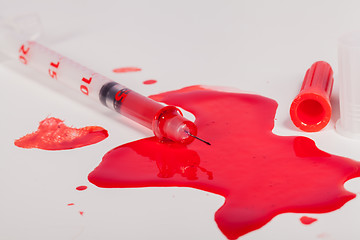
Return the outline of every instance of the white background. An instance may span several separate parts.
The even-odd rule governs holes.
[[[66,0],[62,1],[32,1],[0,0],[0,17],[11,17],[31,13],[39,14],[43,24],[43,31],[38,41],[88,67],[146,95],[196,84],[222,86],[253,92],[275,99],[279,104],[274,131],[278,135],[303,135],[312,138],[322,150],[359,160],[360,156],[359,148],[360,142],[342,137],[335,132],[334,123],[338,117],[337,54],[337,40],[343,33],[360,29],[360,3],[356,1],[279,1],[105,1]],[[123,119],[115,120],[113,115],[106,109],[95,111],[87,104],[78,103],[33,80],[45,78],[13,61],[9,60],[0,62],[1,145],[0,174],[0,239],[225,239],[214,222],[214,213],[223,203],[224,199],[220,196],[193,189],[183,188],[106,189],[96,188],[87,181],[87,176],[100,162],[103,155],[109,150],[121,144],[152,135],[150,131],[145,130]],[[358,239],[360,235],[360,199],[356,198],[337,211],[325,214],[281,214],[261,229],[250,233],[239,239]],[[299,91],[305,71],[317,60],[325,60],[331,64],[335,73],[335,86],[332,99],[334,111],[331,123],[319,133],[307,134],[298,130],[291,124],[288,112],[291,101]],[[48,116],[54,116],[65,120],[66,124],[78,127],[98,125],[108,129],[110,137],[99,144],[72,150],[51,152],[36,149],[28,150],[15,147],[13,141],[31,131],[35,131],[39,121]],[[127,66],[141,67],[144,71],[125,74],[114,74],[111,69]],[[299,218],[304,215],[315,217],[319,220],[308,227],[300,223]],[[360,193],[360,181],[355,179],[345,185],[349,191]],[[142,85],[143,80],[156,79],[158,83],[151,85]],[[78,185],[88,185],[88,190],[81,192],[74,190]],[[84,216],[79,215],[79,211],[84,211]]]

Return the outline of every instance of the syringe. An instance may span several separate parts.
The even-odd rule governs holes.
[[[157,138],[161,140],[170,140],[185,144],[191,143],[195,138],[209,145],[210,143],[197,137],[197,127],[193,122],[185,118],[180,110],[174,106],[165,106],[132,90],[69,59],[57,53],[34,41],[22,41],[18,39],[15,41],[7,42],[6,52],[10,55],[17,56],[21,63],[27,66],[32,67],[48,75],[51,80],[64,84],[80,93],[101,103],[107,107],[152,130]]]

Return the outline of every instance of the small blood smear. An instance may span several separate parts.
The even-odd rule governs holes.
[[[82,191],[83,191],[87,189],[87,186],[79,186],[75,188],[77,189],[75,190]]]
[[[23,137],[19,139],[15,140],[14,144],[19,147],[24,148],[37,148],[47,150],[61,150],[77,148],[89,145],[94,144],[103,140],[108,137],[108,132],[104,128],[97,126],[90,126],[82,128],[74,128],[66,126],[62,120],[53,117],[49,117],[40,122],[39,125],[38,130],[32,133],[28,134]]]
[[[336,210],[355,197],[356,195],[344,189],[343,184],[348,180],[360,176],[359,163],[350,159],[329,154],[318,149],[311,139],[298,136],[278,136],[272,133],[277,105],[275,101],[258,95],[230,93],[204,89],[198,85],[157,95],[151,98],[170,104],[178,106],[194,114],[196,118],[195,122],[198,128],[198,136],[210,142],[211,147],[197,140],[186,146],[174,143],[161,143],[154,137],[144,139],[122,145],[108,152],[100,164],[88,177],[89,181],[97,186],[107,188],[160,187],[190,187],[225,196],[225,203],[215,214],[215,220],[219,228],[228,239],[233,239],[260,228],[277,215],[288,212],[301,213],[323,213]]]
[[[314,222],[318,220],[315,218],[304,216],[300,218],[300,220],[303,224],[308,225],[312,224]]]
[[[144,83],[142,84],[149,85],[154,84],[158,81],[156,80],[147,80],[142,82]]]
[[[137,72],[142,70],[141,68],[133,67],[121,67],[123,68],[119,68],[113,69],[114,74],[115,73],[122,73],[133,72]]]

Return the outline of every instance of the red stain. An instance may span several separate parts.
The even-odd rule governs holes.
[[[299,136],[278,136],[272,133],[277,103],[273,100],[258,95],[218,92],[193,86],[188,88],[156,95],[152,97],[171,105],[177,105],[194,114],[198,128],[198,136],[211,142],[211,147],[197,140],[187,146],[174,143],[161,143],[154,137],[144,139],[122,145],[108,152],[100,164],[88,177],[89,181],[97,186],[107,188],[158,187],[191,187],[218,194],[225,197],[225,203],[215,214],[215,220],[219,228],[227,238],[234,239],[263,226],[277,215],[288,212],[303,213],[323,213],[336,210],[355,197],[356,195],[344,189],[343,184],[348,180],[360,176],[359,163],[350,159],[332,155],[318,149],[311,139]]]
[[[318,236],[316,237],[326,239],[324,238],[329,239],[330,239],[330,238],[329,234],[325,233],[321,233],[321,234],[316,235]]]
[[[121,67],[123,68],[119,68],[113,69],[114,74],[115,73],[122,73],[133,72],[137,72],[142,70],[141,68],[133,67]]]
[[[73,203],[69,203],[66,205],[71,206],[76,205]]]
[[[84,215],[84,211],[79,211],[79,213],[82,217]]]
[[[142,84],[149,85],[154,84],[158,81],[156,80],[147,80],[142,82],[144,83]]]
[[[77,148],[97,143],[108,137],[108,132],[104,128],[97,126],[90,126],[82,128],[74,128],[66,126],[62,120],[53,117],[49,117],[40,122],[37,131],[29,134],[19,139],[15,140],[14,144],[19,147],[26,148],[37,148],[47,150],[61,150]]]
[[[318,220],[315,218],[304,216],[300,218],[300,220],[303,224],[308,225],[312,224],[314,222]]]
[[[75,190],[82,191],[83,191],[87,189],[87,186],[79,186],[75,188],[77,189]]]

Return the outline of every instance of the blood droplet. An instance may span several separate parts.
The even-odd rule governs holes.
[[[142,70],[141,68],[133,67],[120,67],[122,68],[117,68],[113,69],[113,72],[116,73],[122,73],[133,72],[137,72]]]
[[[88,177],[89,181],[97,186],[106,188],[161,187],[190,187],[225,196],[225,203],[215,214],[215,220],[219,228],[227,238],[234,239],[262,227],[277,215],[288,212],[301,213],[323,213],[336,210],[355,197],[355,194],[345,190],[343,184],[348,180],[360,176],[360,164],[350,159],[329,154],[318,149],[311,139],[299,136],[279,136],[272,133],[277,103],[273,100],[258,95],[222,92],[204,89],[196,86],[157,95],[151,97],[168,104],[178,106],[194,114],[199,137],[211,142],[211,147],[197,140],[188,145],[173,143],[161,143],[154,137],[147,138],[121,145],[107,153],[100,164]]]
[[[304,216],[300,218],[300,221],[305,225],[309,225],[318,220],[315,218]]]
[[[154,84],[158,81],[156,80],[147,80],[142,82],[144,83],[142,84],[149,85]]]
[[[82,191],[83,191],[87,189],[87,186],[79,186],[75,188],[77,189],[75,190]]]
[[[49,117],[40,122],[37,131],[31,133],[24,136],[19,139],[15,140],[14,144],[19,147],[24,148],[37,148],[45,150],[61,150],[77,148],[89,145],[94,144],[103,140],[108,137],[108,132],[104,128],[97,126],[91,126],[80,128],[74,128],[66,126],[62,120],[53,117]]]

